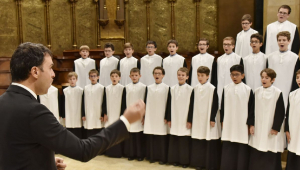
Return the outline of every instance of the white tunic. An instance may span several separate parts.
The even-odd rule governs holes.
[[[123,94],[124,86],[120,84],[114,85],[110,84],[112,85],[107,86],[106,89],[107,108],[107,114],[108,120],[105,124],[105,128],[109,126],[118,120],[119,120],[121,112],[122,96]]]
[[[230,76],[230,68],[234,65],[240,64],[241,58],[241,57],[233,52],[231,54],[227,55],[226,53],[221,56],[217,59],[217,65],[218,85],[217,85],[219,100],[219,105],[221,105],[222,93],[224,87],[230,83],[232,83],[232,80]]]
[[[269,55],[267,61],[268,59],[268,68],[269,68],[273,69],[276,73],[277,74],[275,82],[272,84],[281,90],[283,94],[284,104],[285,104],[285,108],[287,108],[288,96],[291,90],[293,80],[296,62],[299,60],[299,56],[298,56],[294,53],[290,51],[284,52],[283,53],[278,50]]]
[[[224,141],[236,142],[237,143],[248,144],[248,127],[247,123],[248,115],[248,106],[251,89],[250,87],[246,85],[242,82],[238,84],[236,84],[232,82],[233,83],[231,83],[224,87],[224,114],[223,125],[222,136],[221,140]]]
[[[82,126],[82,114],[81,110],[82,102],[83,89],[81,87],[77,86],[73,87],[69,86],[63,90],[65,98],[65,124],[67,128],[81,128]]]
[[[131,80],[129,76],[130,76],[130,70],[135,67],[137,67],[137,65],[138,59],[137,59],[133,57],[129,57],[131,58],[124,57],[124,58],[120,60],[120,67],[121,77],[120,84],[124,85],[125,86],[130,83],[131,83]]]
[[[139,100],[143,100],[144,102],[145,97],[146,85],[143,84],[139,82],[135,84],[131,83],[126,86],[126,103],[127,107],[133,104]],[[143,127],[142,122],[141,122],[143,118],[141,118],[141,119],[131,124],[129,132],[139,132],[143,131]]]
[[[249,145],[254,148],[260,151],[265,152],[270,151],[275,153],[284,151],[285,143],[285,134],[283,130],[284,126],[281,126],[280,132],[276,135],[271,135],[270,133],[272,129],[275,114],[276,104],[281,93],[279,89],[273,86],[268,87],[270,88],[265,88],[262,86],[255,90],[255,126],[254,135],[251,135],[250,138]]]
[[[287,20],[285,22],[281,23],[278,21],[272,23],[267,26],[267,30],[266,41],[265,53],[266,55],[270,54],[275,51],[278,51],[279,49],[277,41],[277,34],[280,32],[285,31],[289,31],[291,35],[291,41],[288,47],[289,50],[291,50],[291,48],[295,34],[295,32],[297,27],[298,26],[294,24]]]
[[[186,128],[187,123],[189,110],[191,94],[192,94],[193,88],[187,84],[181,85],[177,84],[171,88],[171,124],[170,133],[171,135],[182,136],[190,136],[191,134],[191,130]]]
[[[171,87],[177,84],[178,82],[177,76],[177,72],[179,68],[183,67],[184,62],[185,58],[177,54],[173,55],[175,56],[169,56],[163,59],[163,67],[165,71],[165,75],[163,79],[163,82],[167,85]]]
[[[192,131],[192,138],[194,139],[198,139],[203,140],[201,139],[210,140],[218,139],[222,136],[219,132],[220,127],[218,123],[216,122],[220,122],[216,119],[215,121],[216,121],[214,128],[210,126],[210,122],[212,106],[213,102],[214,92],[217,89],[210,83],[208,82],[204,84],[203,85],[199,83],[195,88],[194,86],[194,110],[193,114]]]
[[[59,116],[59,107],[58,94],[59,96],[58,91],[59,90],[55,87],[51,85],[49,89],[48,90],[47,94],[41,95],[39,95],[40,101],[40,103],[44,105],[51,111],[58,121],[60,121]]]
[[[252,47],[250,45],[251,35],[259,32],[251,28],[249,30],[245,31],[243,30],[237,34],[236,40],[235,53],[242,57],[243,58],[247,56],[252,53]]]
[[[148,92],[147,90],[146,108],[144,128],[144,134],[163,135],[167,135],[167,124],[164,123],[165,117],[165,113],[167,105],[167,102],[169,90],[169,86],[163,83],[159,84],[153,84],[147,87]]]
[[[147,86],[148,86],[152,84],[156,82],[155,81],[153,77],[153,69],[158,66],[161,66],[162,64],[162,57],[156,54],[155,54],[151,56],[147,55],[143,56],[140,61],[141,67],[140,72],[141,70],[141,75],[140,82],[141,82]]]
[[[106,87],[107,86],[111,84],[110,75],[111,71],[115,69],[117,69],[118,64],[119,60],[115,57],[112,56],[108,58],[107,57],[103,58],[100,62],[100,74],[99,83]]]
[[[257,88],[261,86],[261,79],[260,72],[264,69],[266,68],[266,62],[267,56],[261,52],[257,53],[252,53],[244,58],[243,57],[244,70],[245,74],[246,84],[251,87],[253,91]]]
[[[288,118],[289,124],[289,130],[291,138],[291,140],[289,144],[288,145],[288,149],[289,151],[294,153],[299,156],[300,156],[300,144],[299,146],[300,140],[300,126],[299,122],[300,118],[300,90],[298,89],[290,93],[289,98],[290,107],[289,108],[289,120]]]
[[[191,79],[191,86],[194,87],[199,83],[197,76],[197,69],[201,66],[205,66],[209,68],[210,70],[210,75],[211,75],[208,80],[209,82],[211,81],[212,71],[213,68],[212,68],[214,60],[214,56],[211,55],[207,53],[203,54],[200,53],[192,58],[192,63],[191,61],[192,67],[192,77],[190,77]]]
[[[89,76],[89,72],[91,69],[95,69],[95,60],[90,58],[82,59],[84,58],[79,58],[74,61],[75,69],[76,74],[77,72],[78,78],[77,83],[76,83],[79,87],[83,88],[87,85],[90,84]]]
[[[101,117],[102,110],[102,106],[104,91],[104,86],[98,83],[94,85],[90,84],[86,86],[85,87],[84,91],[84,95],[85,113],[86,121],[83,121],[83,125],[85,128],[86,129],[98,129],[102,128],[100,117]]]

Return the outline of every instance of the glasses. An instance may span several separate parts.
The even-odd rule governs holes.
[[[109,53],[107,52],[112,52],[112,50],[104,50],[104,52]]]
[[[154,75],[162,75],[162,73],[154,73]]]
[[[230,74],[231,77],[237,77],[241,76],[241,74]]]
[[[92,78],[96,78],[98,76],[94,75],[92,75],[88,77]]]
[[[231,46],[233,44],[223,44],[223,46]]]
[[[152,46],[148,46],[145,48],[150,49],[154,49],[156,47]]]
[[[249,25],[251,23],[240,23],[243,25]]]
[[[207,44],[198,44],[198,46],[207,46]]]
[[[259,41],[250,41],[251,44],[259,44]]]
[[[278,14],[283,15],[287,15],[289,13],[283,12],[278,12]]]

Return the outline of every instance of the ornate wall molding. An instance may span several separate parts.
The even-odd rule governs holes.
[[[23,32],[22,17],[22,0],[16,0],[17,12],[18,28],[18,32],[19,42],[20,44],[23,43]]]
[[[171,33],[172,39],[175,39],[175,14],[174,5],[176,1],[177,0],[168,0],[171,4]]]
[[[47,46],[50,50],[51,48],[51,36],[50,21],[50,1],[52,0],[44,0],[45,2],[45,14],[46,30],[46,36]]]
[[[99,0],[94,0],[94,1],[96,5],[95,4],[96,10],[96,24],[97,22],[96,27],[96,46],[97,48],[101,48],[100,41],[100,28],[98,14],[99,12],[100,14],[99,3],[98,4]]]
[[[147,27],[147,40],[150,40],[150,4],[151,0],[144,0],[146,3],[146,13]]]
[[[71,11],[72,27],[72,37],[73,45],[72,45],[74,49],[77,49],[77,39],[76,24],[76,2],[79,0],[69,0],[71,4]]]
[[[129,22],[128,15],[129,17],[128,12],[129,12],[127,7],[129,2],[129,0],[124,0],[124,4],[125,18],[125,25],[124,34],[125,42],[128,42],[128,32]]]
[[[196,4],[196,50],[197,48],[198,42],[199,40],[201,35],[200,30],[201,32],[200,27],[200,17],[201,19],[200,14],[200,4],[201,0],[195,0]]]

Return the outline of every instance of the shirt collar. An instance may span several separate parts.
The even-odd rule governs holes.
[[[235,52],[231,52],[230,54],[225,53],[226,55],[230,55],[234,53]]]
[[[15,85],[23,88],[29,92],[37,99],[37,95],[29,88],[21,84],[13,82],[12,85]]]
[[[280,53],[285,53],[289,50],[284,51],[280,51],[279,49]]]
[[[172,57],[173,57],[178,54],[176,53],[173,55],[169,55]]]
[[[182,86],[186,84],[186,83],[181,85],[181,84],[178,83],[179,86]]]
[[[135,83],[131,82],[134,84],[138,84],[139,82],[139,81]]]
[[[200,51],[200,55],[204,55],[208,53],[207,52],[205,53],[201,53]]]

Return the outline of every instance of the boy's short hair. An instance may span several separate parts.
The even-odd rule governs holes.
[[[262,42],[263,44],[263,36],[258,33],[254,33],[256,34],[252,34],[250,40],[250,42],[252,38],[255,38],[259,40],[261,44]]]
[[[188,75],[189,77],[189,71],[186,67],[182,67],[180,68],[179,68],[177,72],[178,74],[178,71],[185,72],[187,77]]]
[[[124,44],[124,50],[128,48],[129,48],[133,49],[133,45],[129,42],[128,42]]]
[[[291,12],[291,7],[288,5],[281,5],[278,9],[278,13],[281,8],[288,9],[288,14],[292,13]]]
[[[148,42],[147,40],[146,46],[147,48],[147,45],[151,44],[155,46],[156,49],[157,47],[157,45],[155,41],[149,40]]]
[[[199,43],[201,41],[206,41],[206,45],[209,45],[209,40],[205,38],[200,38],[198,42]]]
[[[225,40],[230,40],[233,46],[234,44],[235,46],[235,39],[234,38],[229,36],[230,37],[226,37],[223,39],[223,43]]]
[[[176,45],[177,48],[178,46],[178,42],[176,40],[172,39],[168,41],[167,46],[172,43]]]
[[[230,68],[230,72],[236,71],[242,73],[240,74],[244,74],[244,66],[242,65],[234,65]]]
[[[99,76],[99,72],[95,69],[91,69],[89,72],[89,76],[94,73],[98,76]]]
[[[263,71],[264,72],[268,75],[266,76],[269,76],[272,80],[277,77],[275,76],[277,75],[275,71],[273,69],[267,68],[265,69],[263,69],[260,73],[261,77],[262,75]]]
[[[68,78],[70,78],[74,76],[75,76],[77,80],[78,78],[78,76],[76,72],[69,72],[68,74]]]
[[[242,21],[248,20],[251,24],[252,22],[252,18],[250,14],[247,14],[243,15],[243,16],[241,20]]]
[[[300,74],[300,68],[296,73],[296,75]]]
[[[90,50],[89,46],[86,45],[82,45],[79,50],[80,51],[85,50],[90,51]]]
[[[104,47],[105,48],[111,48],[113,52],[114,50],[114,45],[111,43],[106,43]]]
[[[110,76],[113,74],[117,74],[120,78],[121,76],[121,72],[119,70],[115,69],[111,71]]]
[[[165,71],[163,67],[158,66],[153,69],[153,74],[154,76],[154,71],[157,70],[161,70],[163,75],[165,75]]]
[[[136,67],[135,67],[130,70],[130,74],[134,72],[136,72],[140,74],[140,69]]]
[[[283,32],[279,32],[277,35],[277,41],[279,37],[279,36],[283,36],[287,37],[288,41],[290,40],[290,35],[291,35],[289,31],[281,31]]]
[[[208,67],[204,66],[200,66],[197,70],[197,73],[203,73],[207,75],[208,77],[210,73],[210,69]]]

